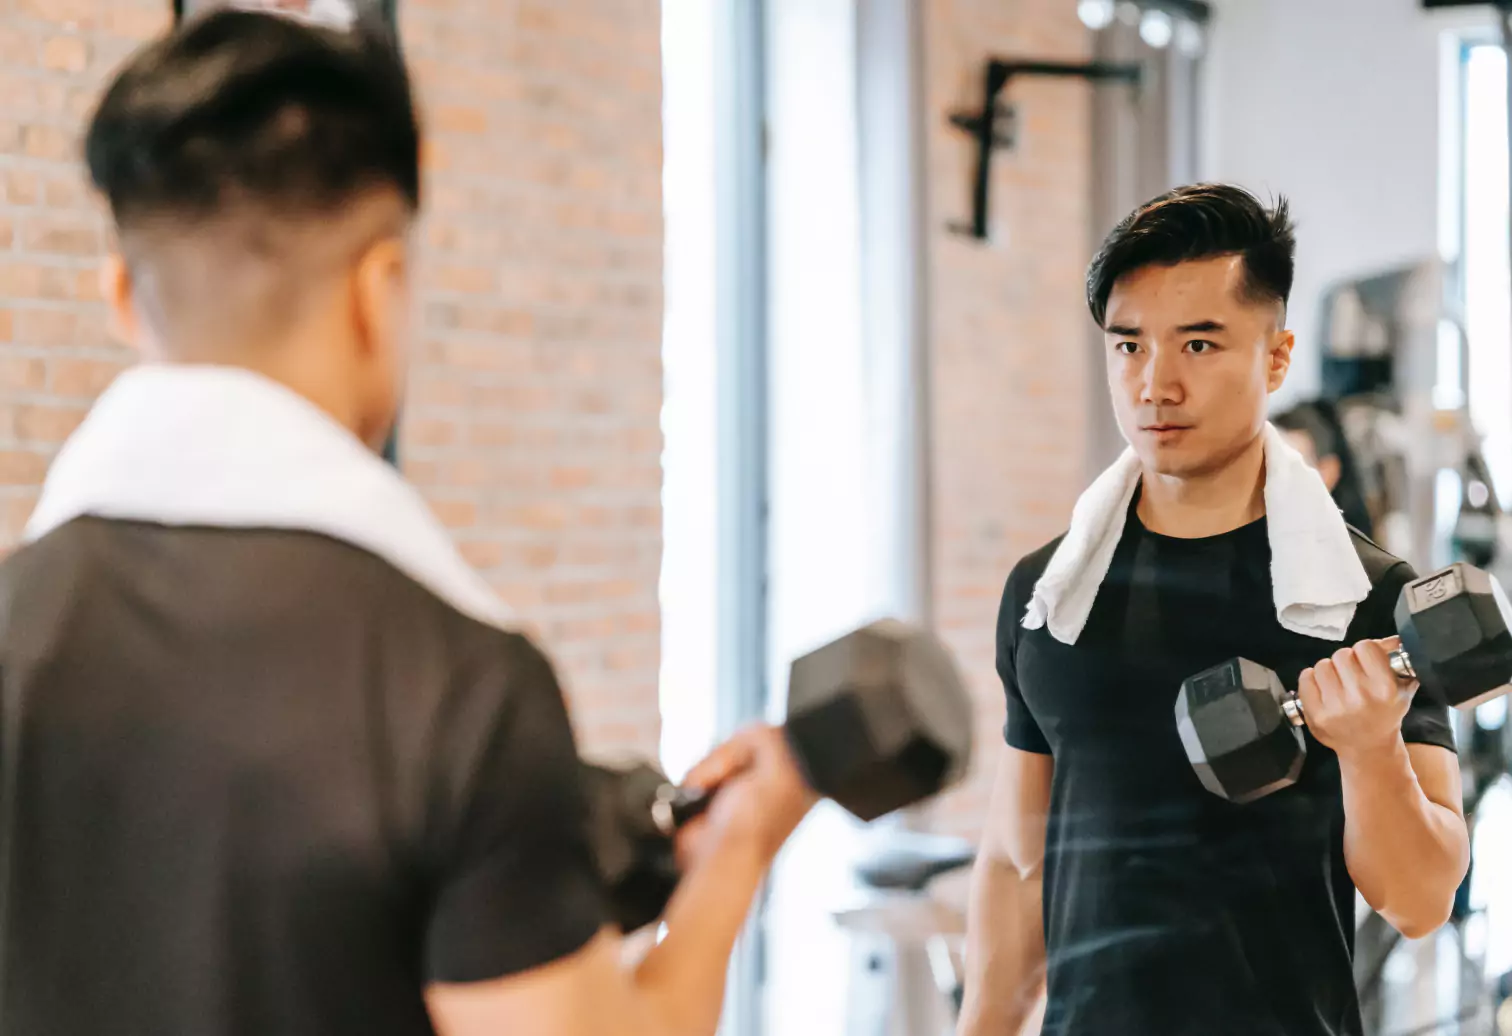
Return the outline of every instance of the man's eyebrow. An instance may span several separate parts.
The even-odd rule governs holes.
[[[1112,335],[1130,338],[1138,338],[1142,333],[1141,328],[1122,325],[1115,325],[1110,325],[1105,328],[1106,333]]]
[[[1205,320],[1181,326],[1177,329],[1181,333],[1208,333],[1221,332],[1227,330],[1226,325],[1216,320]]]

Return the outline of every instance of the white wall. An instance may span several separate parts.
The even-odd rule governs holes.
[[[1219,0],[1208,60],[1204,177],[1240,183],[1265,195],[1284,194],[1292,201],[1299,224],[1298,270],[1290,321],[1299,341],[1295,370],[1279,403],[1315,392],[1321,375],[1317,344],[1319,305],[1324,290],[1338,279],[1433,255],[1439,246],[1439,209],[1441,37],[1445,28],[1490,21],[1490,15],[1478,10],[1425,13],[1417,0]]]

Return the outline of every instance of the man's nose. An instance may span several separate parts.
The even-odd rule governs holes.
[[[1178,353],[1156,346],[1150,350],[1147,361],[1143,366],[1141,384],[1141,403],[1157,406],[1179,404],[1184,397]]]

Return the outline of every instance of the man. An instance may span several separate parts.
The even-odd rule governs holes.
[[[1236,187],[1198,186],[1175,191],[1138,209],[1113,231],[1089,270],[1088,303],[1105,336],[1111,401],[1129,448],[1125,489],[1108,512],[1103,573],[1081,615],[1043,607],[1066,571],[1056,554],[1101,539],[1066,536],[1023,558],[1007,581],[998,626],[998,668],[1008,697],[1005,736],[970,904],[965,1036],[1017,1034],[1045,982],[1044,1033],[1056,1036],[1358,1036],[1361,1028],[1351,965],[1355,890],[1405,934],[1422,937],[1444,922],[1469,855],[1447,710],[1397,682],[1387,663],[1393,604],[1412,571],[1345,526],[1320,482],[1265,424],[1267,398],[1285,379],[1294,343],[1284,320],[1293,274],[1294,236],[1284,201],[1271,211]],[[1269,666],[1300,693],[1308,719],[1309,754],[1298,784],[1242,807],[1207,792],[1194,774],[1179,739],[1172,707],[1182,680],[1235,655]],[[1284,610],[1273,539],[1296,557],[1330,541],[1340,549],[1311,559],[1339,572],[1345,596]]]
[[[1274,417],[1273,422],[1290,443],[1319,474],[1336,501],[1346,521],[1360,531],[1372,536],[1372,523],[1361,489],[1359,476],[1354,463],[1353,455],[1334,407],[1327,401],[1321,399],[1298,405]]]
[[[419,133],[407,74],[384,30],[361,22],[346,33],[278,15],[226,10],[196,20],[138,53],[108,88],[87,132],[88,168],[113,212],[120,251],[104,274],[118,330],[149,362],[120,376],[55,462],[23,547],[0,567],[0,965],[0,1031],[17,1036],[500,1036],[701,1036],[715,1032],[730,953],[765,868],[812,802],[775,730],[750,730],[694,770],[689,783],[718,790],[700,836],[681,845],[688,871],[666,915],[666,935],[633,972],[624,970],[587,840],[573,733],[552,668],[463,561],[416,493],[375,454],[393,423],[406,360],[412,229],[420,202]]]

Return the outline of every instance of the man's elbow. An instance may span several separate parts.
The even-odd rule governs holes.
[[[1446,871],[1443,878],[1418,882],[1409,902],[1388,903],[1379,911],[1388,923],[1409,940],[1423,939],[1435,933],[1450,921],[1459,888],[1468,870],[1468,859],[1464,866],[1457,865]]]
[[[1383,915],[1389,924],[1407,939],[1415,941],[1429,937],[1439,930],[1449,921],[1452,911],[1452,896],[1448,905],[1441,909],[1428,910],[1420,908],[1411,913],[1383,912]]]

